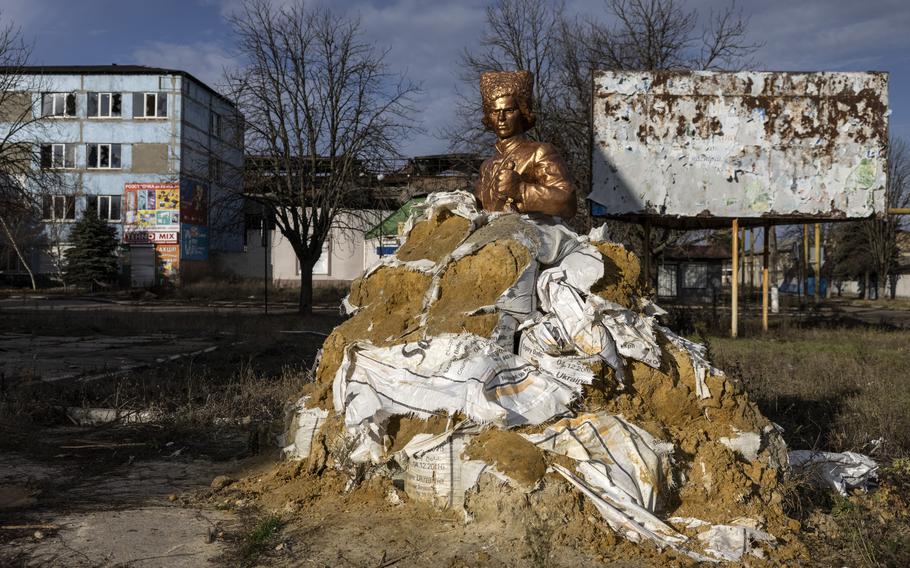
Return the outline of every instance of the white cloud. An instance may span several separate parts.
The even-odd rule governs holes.
[[[148,41],[132,52],[131,59],[138,64],[186,71],[210,86],[216,88],[223,83],[223,70],[236,67],[237,62],[221,43],[214,41],[201,41],[185,44],[157,41]]]

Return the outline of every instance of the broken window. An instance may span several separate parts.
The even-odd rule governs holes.
[[[72,196],[58,195],[47,195],[43,197],[43,218],[46,220],[75,220],[75,200]]]
[[[87,113],[89,117],[97,117],[102,118],[121,117],[121,93],[107,93],[89,92],[87,98]]]
[[[209,179],[211,183],[220,183],[221,179],[221,165],[220,161],[216,158],[210,156],[209,165]]]
[[[40,149],[41,165],[42,169],[66,169],[75,167],[75,144],[55,143],[57,144],[43,144]]]
[[[134,116],[142,118],[163,118],[167,117],[167,93],[147,92],[145,93],[134,93]]]
[[[221,138],[222,131],[221,116],[214,112],[211,112],[210,117],[210,134],[214,137]]]
[[[121,144],[87,144],[86,151],[87,158],[86,163],[86,168],[117,169],[121,168]]]
[[[74,117],[76,114],[76,100],[75,93],[42,93],[42,116],[49,117]]]
[[[121,213],[121,195],[90,195],[86,197],[86,214],[97,215],[98,218],[108,221],[119,221]]]
[[[683,266],[683,288],[702,289],[708,287],[708,266],[704,263],[691,263]]]

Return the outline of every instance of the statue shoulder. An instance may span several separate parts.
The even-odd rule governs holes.
[[[542,156],[547,156],[558,155],[558,151],[552,144],[545,142],[532,142],[535,146],[535,154]]]

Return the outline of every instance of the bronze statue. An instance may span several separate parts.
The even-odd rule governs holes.
[[[497,154],[484,161],[474,193],[484,209],[491,211],[512,211],[524,213],[536,212],[568,219],[574,216],[576,211],[575,189],[569,178],[566,165],[552,145],[527,139],[523,134],[534,126],[535,118],[532,109],[532,74],[528,71],[486,72],[481,75],[480,85],[484,112],[483,123],[486,128],[495,132],[499,140],[495,146]]]

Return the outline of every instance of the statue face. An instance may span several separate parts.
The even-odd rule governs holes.
[[[523,126],[523,120],[515,97],[511,95],[508,95],[497,98],[494,102],[490,111],[489,118],[489,122],[492,126],[499,139],[505,139],[520,134],[524,131]]]

